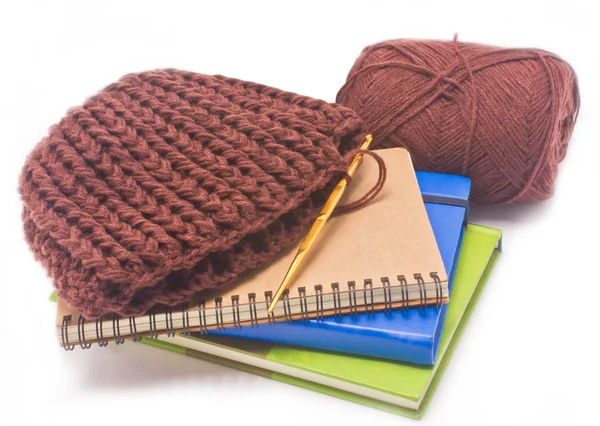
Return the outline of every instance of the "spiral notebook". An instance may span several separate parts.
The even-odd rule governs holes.
[[[133,318],[106,317],[93,321],[85,321],[81,315],[71,310],[59,299],[56,331],[61,345],[68,350],[78,345],[85,349],[95,342],[102,346],[111,341],[121,344],[126,336],[138,341],[143,336],[173,335],[177,332],[203,331],[227,327],[258,326],[277,321],[314,318],[361,312],[371,312],[409,306],[440,305],[448,301],[448,279],[425,208],[416,179],[409,153],[402,147],[378,151],[386,163],[388,174],[387,181],[382,191],[370,204],[351,213],[332,218],[292,284],[272,314],[267,315],[267,306],[293,258],[300,243],[280,252],[271,263],[242,275],[234,287],[200,294],[196,301],[178,308],[157,309],[145,315]],[[378,176],[377,164],[367,158],[358,170],[341,204],[357,199],[372,187]]]
[[[321,320],[293,321],[289,323],[279,323],[273,327],[243,327],[238,330],[227,328],[223,331],[208,331],[211,333],[264,341],[367,356],[430,365],[435,363],[438,351],[441,332],[448,306],[452,304],[452,278],[460,247],[460,243],[468,212],[468,200],[471,183],[467,177],[418,171],[416,175],[430,223],[449,278],[450,302],[440,307],[432,306],[421,309],[396,310],[392,312],[365,313],[354,315],[325,318]]]

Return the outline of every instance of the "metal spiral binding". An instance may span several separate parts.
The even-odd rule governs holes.
[[[128,319],[129,322],[130,332],[133,342],[137,342],[141,340],[141,336],[139,335],[137,331],[137,327],[135,317],[131,316]]]
[[[438,276],[437,273],[433,272],[434,273],[430,273],[430,275],[434,281],[435,285],[436,293],[436,302],[435,306],[439,308],[442,306],[443,300],[443,295],[441,281]]]
[[[401,305],[401,309],[407,309],[409,306],[409,301],[408,284],[406,279],[404,275],[398,275],[397,278],[400,284],[401,296],[402,296]]]
[[[284,310],[284,315],[285,321],[289,323],[290,322],[292,321],[292,316],[289,298],[289,289],[287,289],[283,292],[282,299]]]
[[[153,339],[157,339],[158,337],[158,331],[156,325],[156,314],[154,310],[155,309],[151,309],[148,314],[150,332],[149,337]]]
[[[426,288],[425,283],[421,275],[422,274],[414,274],[414,277],[417,282],[419,289],[419,308],[423,308],[426,304],[427,296],[427,292]]]
[[[363,289],[365,313],[375,313],[375,304],[373,284],[372,279],[365,279]],[[398,275],[397,278],[400,289],[400,309],[410,308],[409,291],[409,285],[404,275]],[[314,285],[316,308],[314,313],[317,320],[323,320],[325,311],[323,289],[323,285]],[[62,346],[67,351],[72,351],[76,345],[69,342],[68,329],[72,316],[68,315],[63,317],[61,327]],[[384,311],[389,312],[393,309],[392,294],[392,287],[388,277],[382,277],[384,304]],[[86,320],[80,314],[77,321],[78,343],[83,350],[91,347],[92,343],[87,340],[85,333]],[[417,283],[419,294],[419,307],[426,307],[428,298],[426,283],[421,274],[417,273],[413,275]],[[343,314],[339,283],[331,283],[333,302],[333,316],[339,316]],[[208,334],[206,307],[206,300],[201,300],[197,304],[198,308],[199,322],[198,332],[202,334]],[[358,307],[355,281],[348,281],[349,314],[355,316],[358,312]],[[306,287],[298,287],[301,320],[310,320]],[[231,297],[233,318],[232,324],[235,330],[242,328],[239,299],[238,294]],[[259,326],[255,293],[249,293],[248,298],[250,321],[250,326],[254,328]],[[214,299],[217,331],[224,331],[225,327],[222,300],[221,296]],[[435,286],[435,306],[439,308],[443,303],[443,289],[441,281],[437,273],[429,273]],[[189,312],[189,303],[181,304],[182,328],[184,335],[191,335],[191,326]],[[95,320],[96,342],[100,347],[108,346],[108,339],[104,337],[103,324],[104,316]],[[171,307],[166,307],[164,313],[166,326],[164,331],[168,337],[176,336]],[[119,316],[112,314],[112,321],[113,339],[117,345],[124,343],[125,339],[121,334]],[[160,335],[156,323],[156,313],[154,309],[148,311],[149,337],[155,339]],[[293,318],[288,289],[283,294],[282,299],[285,322],[291,322]],[[128,317],[130,335],[134,342],[141,340],[143,336],[137,331],[136,317]],[[272,298],[272,291],[265,291],[265,303],[268,308]],[[276,321],[274,313],[267,315],[268,325],[275,325]]]
[[[206,312],[205,305],[206,301],[203,299],[198,302],[199,323],[200,325],[199,332],[202,334],[207,334],[208,332],[206,317]]]
[[[323,315],[324,312],[323,297],[322,285],[315,285],[314,287],[316,295],[316,319],[319,320],[323,320],[324,316]]]
[[[114,340],[117,345],[124,343],[124,338],[121,337],[120,330],[119,317],[115,314],[113,314],[112,319],[112,323]]]
[[[308,312],[306,295],[306,291],[305,287],[299,287],[298,289],[301,313],[301,319],[303,320],[307,320],[309,319]]]
[[[341,308],[341,301],[339,287],[339,283],[332,283],[331,286],[333,292],[334,312],[334,316],[338,317],[341,316],[342,311]]]
[[[391,289],[390,282],[388,277],[382,277],[381,280],[383,286],[384,294],[384,311],[386,312],[390,312],[392,308],[392,302]]]
[[[84,331],[85,320],[82,315],[79,315],[78,320],[78,336],[79,344],[82,349],[88,349],[91,347],[91,343],[87,343],[85,336],[85,329]]]
[[[268,308],[271,302],[273,296],[272,295],[272,291],[267,291],[264,293],[265,297],[265,301],[267,308]],[[270,325],[276,325],[274,313],[272,313],[267,315],[268,323]]]
[[[368,313],[374,313],[374,306],[375,308],[374,297],[373,286],[372,279],[365,279],[364,282],[364,286],[363,293],[364,291],[365,311]],[[370,298],[370,302],[367,302],[367,294],[369,294]]]
[[[175,332],[173,324],[172,312],[172,308],[170,307],[166,307],[165,310],[165,317],[166,329],[165,329],[167,337],[173,337],[175,336]]]
[[[357,312],[356,290],[356,286],[355,281],[349,281],[348,284],[349,307],[349,311],[351,315],[356,315],[358,311]]]
[[[182,313],[181,311],[182,319],[182,323],[183,334],[189,336],[191,333],[190,325],[189,312],[189,305],[188,303],[184,303],[183,305],[182,303]]]
[[[233,326],[235,330],[239,330],[241,327],[240,313],[239,306],[239,296],[234,294],[231,298],[232,302],[233,324]]]
[[[217,331],[221,332],[224,331],[223,311],[222,306],[222,297],[218,297],[214,299],[215,303],[215,314]]]
[[[95,323],[96,333],[96,340],[99,347],[104,347],[108,345],[108,340],[105,340],[103,334],[103,318],[101,315],[101,317],[97,319]]]
[[[251,327],[253,328],[258,327],[258,320],[256,306],[256,294],[254,293],[249,293],[248,296],[249,304],[249,308]]]
[[[66,351],[71,351],[73,350],[75,345],[71,345],[69,342],[68,335],[68,325],[72,318],[71,315],[65,315],[67,316],[63,316],[61,327],[61,336],[63,347]]]

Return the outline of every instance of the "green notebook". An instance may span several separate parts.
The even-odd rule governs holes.
[[[466,227],[455,276],[452,295],[441,339],[437,364],[431,367],[426,367],[361,357],[215,335],[201,337],[180,335],[171,338],[161,337],[157,340],[143,338],[143,343],[228,366],[334,396],[409,417],[420,418],[427,407],[460,336],[499,255],[501,247],[501,230],[471,224]]]

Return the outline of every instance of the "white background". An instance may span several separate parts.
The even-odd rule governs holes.
[[[302,1],[265,4],[255,1],[222,5],[198,2],[106,1],[98,2],[49,2],[3,1],[0,7],[0,224],[1,295],[0,300],[0,424],[110,424],[124,422],[142,424],[268,424],[276,425],[349,424],[389,425],[416,424],[411,420],[245,373],[129,342],[125,346],[66,353],[57,344],[54,326],[55,306],[46,300],[52,285],[26,246],[22,235],[17,180],[26,155],[67,110],[126,73],[161,67],[171,67],[242,78],[332,101],[362,47],[389,38],[433,38],[449,40],[458,31],[460,40],[512,47],[537,47],[556,52],[572,64],[579,76],[582,109],[569,150],[561,168],[555,197],[550,201],[532,205],[473,207],[472,221],[504,229],[504,252],[468,326],[422,424],[600,424],[600,370],[598,337],[600,290],[598,223],[600,89],[598,10],[593,1],[472,1],[420,1],[358,4]]]

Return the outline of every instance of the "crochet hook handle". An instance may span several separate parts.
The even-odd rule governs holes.
[[[317,239],[341,198],[348,184],[348,180],[344,178],[338,182],[309,231],[299,248],[284,278],[267,309],[267,313],[270,315],[286,289],[289,285],[315,243]],[[347,173],[351,178],[361,163],[364,154],[360,151],[354,158],[348,168]],[[365,141],[359,150],[363,151],[367,151],[373,138],[370,134],[366,136]]]

